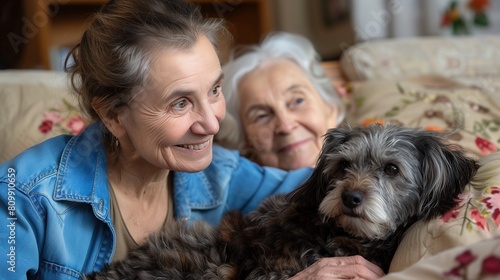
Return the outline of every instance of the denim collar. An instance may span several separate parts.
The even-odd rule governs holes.
[[[107,216],[110,208],[107,171],[107,163],[106,154],[102,139],[104,130],[104,126],[100,121],[89,125],[82,133],[71,138],[67,144],[61,156],[55,187],[54,200],[62,200],[91,203],[97,216],[103,219]],[[86,182],[91,174],[93,175],[93,180],[91,185],[82,185],[82,182]]]

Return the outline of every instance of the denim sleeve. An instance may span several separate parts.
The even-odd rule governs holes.
[[[0,279],[26,279],[31,274],[35,274],[38,268],[39,258],[39,247],[35,235],[37,224],[39,224],[39,219],[34,214],[26,215],[28,213],[34,213],[29,198],[23,193],[16,188],[17,183],[17,175],[15,169],[0,165],[0,204],[0,219],[2,223],[0,227],[0,261],[2,264],[0,267]],[[33,220],[38,220],[38,222],[33,222]]]
[[[262,167],[254,163],[243,157],[240,157],[237,168],[233,172],[230,184],[229,195],[228,201],[231,207],[239,210],[246,214],[250,211],[254,210],[264,199],[273,194],[287,193],[295,189],[308,179],[311,174],[313,169],[309,167],[291,171],[286,171],[271,167]]]

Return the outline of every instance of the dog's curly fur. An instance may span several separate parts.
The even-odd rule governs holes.
[[[392,125],[374,125],[369,127],[348,127],[329,130],[326,134],[322,151],[312,175],[301,187],[287,195],[279,195],[268,199],[255,211],[244,217],[237,212],[228,213],[223,217],[220,227],[214,228],[200,221],[190,226],[178,223],[159,234],[151,236],[148,242],[137,250],[131,252],[125,260],[113,263],[103,271],[89,275],[87,279],[287,279],[322,257],[360,255],[387,271],[393,255],[405,230],[417,220],[429,220],[445,213],[456,204],[455,198],[472,178],[477,170],[476,161],[466,156],[459,147],[447,144],[440,133]]]

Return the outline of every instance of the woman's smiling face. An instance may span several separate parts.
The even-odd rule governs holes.
[[[323,136],[328,129],[337,126],[337,109],[322,99],[320,95],[303,70],[295,62],[285,59],[278,59],[265,63],[243,77],[238,86],[238,92],[240,101],[239,110],[245,136],[251,154],[259,164],[290,170],[302,167],[315,165],[322,146]]]
[[[205,36],[201,36],[193,47],[186,49],[160,49],[155,52],[156,58],[150,71],[149,82],[145,89],[134,98],[129,108],[119,115],[118,119],[123,128],[124,132],[120,139],[121,155],[136,158],[157,168],[188,172],[200,171],[208,166],[212,159],[212,150],[213,136],[219,131],[219,124],[225,115],[225,101],[221,90],[222,72],[219,60],[212,45]]]

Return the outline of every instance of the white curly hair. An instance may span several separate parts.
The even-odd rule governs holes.
[[[221,124],[221,128],[215,139],[219,143],[229,148],[241,150],[244,145],[244,140],[243,129],[239,117],[239,97],[237,91],[239,83],[244,76],[251,72],[264,62],[279,59],[289,59],[296,63],[304,72],[316,88],[323,100],[337,107],[338,109],[338,123],[342,122],[345,116],[345,109],[341,99],[321,65],[321,58],[310,41],[303,36],[286,32],[275,32],[267,35],[259,45],[251,45],[239,50],[235,49],[231,52],[228,62],[223,66],[224,78],[222,86],[222,90],[226,100],[227,106],[227,112],[226,117]]]

